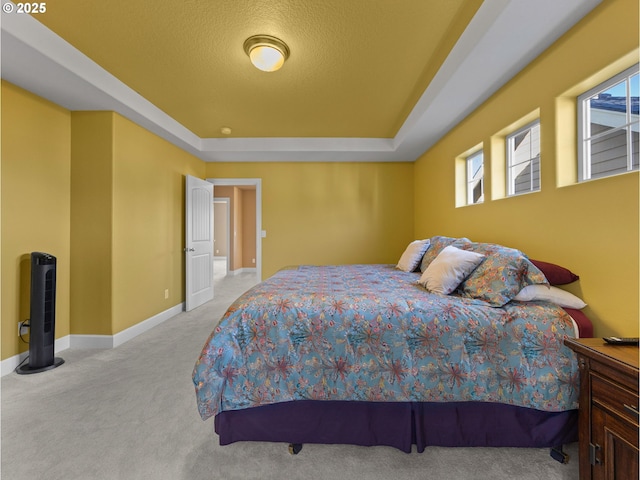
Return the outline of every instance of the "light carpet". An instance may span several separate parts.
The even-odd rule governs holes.
[[[238,479],[360,479],[535,480],[578,479],[577,444],[566,446],[573,459],[567,464],[561,464],[551,458],[547,449],[445,448],[429,447],[422,453],[407,454],[389,447],[369,447],[306,444],[299,455],[289,455],[286,443],[243,442],[221,447],[214,432],[213,420],[202,421],[197,412],[191,374],[195,361],[209,334],[231,302],[255,283],[255,274],[222,277],[216,284],[216,299],[190,312],[184,312],[115,349],[103,350],[67,350],[59,353],[66,364],[47,372],[21,376],[14,373],[1,378],[1,476],[2,480],[145,479],[171,480]]]

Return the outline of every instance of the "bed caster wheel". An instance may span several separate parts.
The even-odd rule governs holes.
[[[557,461],[563,464],[567,464],[570,460],[570,456],[566,453],[563,451],[562,446],[558,446],[560,447],[555,447],[551,448],[550,452],[550,456]]]
[[[292,455],[297,455],[302,449],[303,445],[301,444],[295,444],[291,443],[288,447],[289,453]]]

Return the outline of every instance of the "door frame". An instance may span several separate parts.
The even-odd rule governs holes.
[[[226,264],[226,268],[225,275],[229,275],[230,255],[230,244],[231,240],[230,223],[230,197],[214,197],[214,206],[216,202],[225,204],[226,214],[226,241],[227,245]],[[215,241],[214,243],[214,261],[216,256],[215,253]],[[215,194],[215,185],[214,187],[214,196]],[[215,240],[215,235],[213,239]],[[214,208],[215,211],[215,205]]]
[[[255,186],[256,192],[256,272],[259,280],[262,280],[262,238],[266,236],[266,232],[262,230],[262,193],[261,178],[206,178],[206,180],[214,185],[214,192],[213,196],[215,199],[215,186]]]

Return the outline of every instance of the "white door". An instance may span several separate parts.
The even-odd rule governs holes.
[[[213,184],[192,176],[186,176],[186,223],[185,230],[186,234],[185,245],[186,311],[189,311],[205,303],[213,298],[213,254],[214,250],[213,239]]]

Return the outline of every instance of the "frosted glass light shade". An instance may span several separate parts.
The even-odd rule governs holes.
[[[244,44],[244,49],[254,66],[262,71],[271,72],[275,71],[281,68],[289,55],[289,49],[286,44],[277,38],[265,35],[257,35],[247,39]]]
[[[254,66],[262,71],[271,72],[280,69],[284,63],[284,55],[278,50],[269,46],[255,46],[250,52],[249,56]]]

